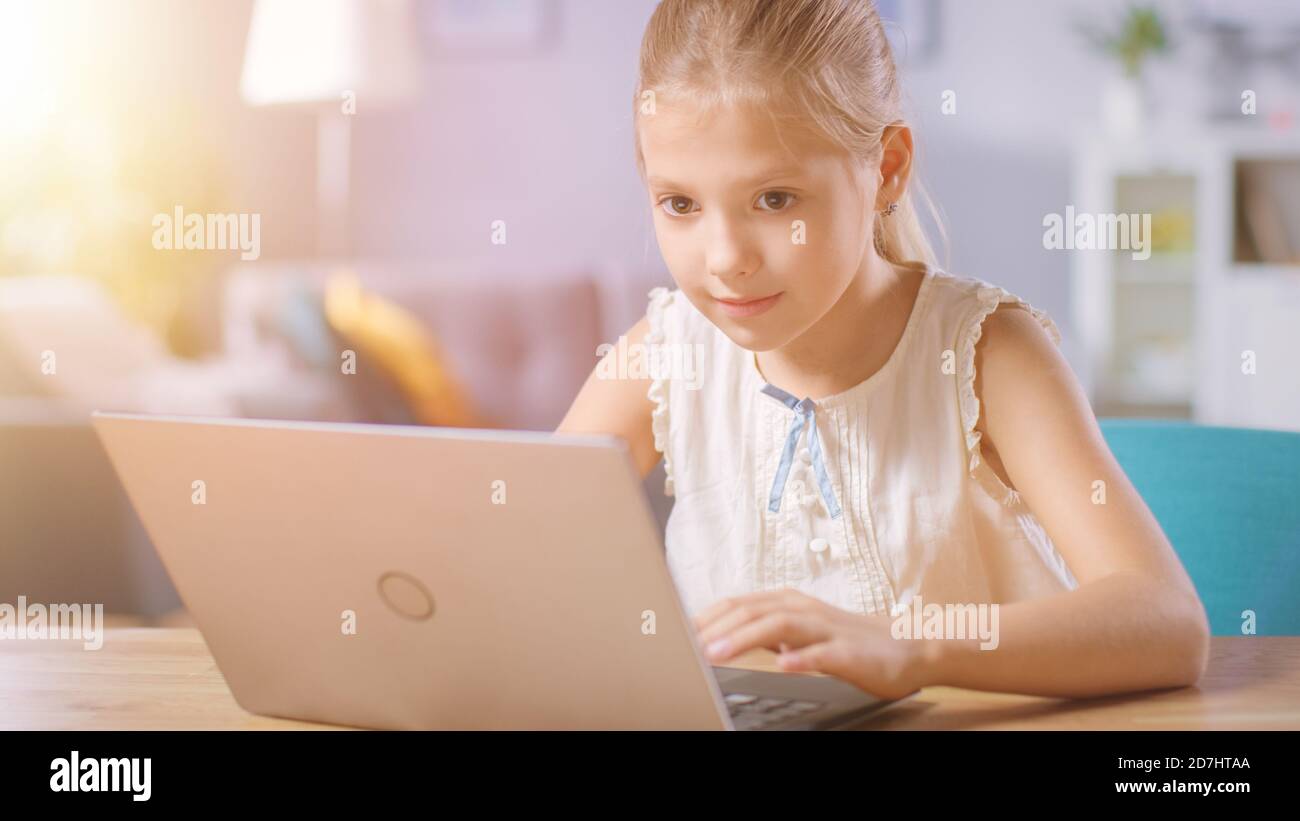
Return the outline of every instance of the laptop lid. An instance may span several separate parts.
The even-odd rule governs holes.
[[[134,507],[239,704],[252,713],[377,728],[474,729],[536,728],[723,729],[731,725],[671,579],[657,531],[624,443],[611,437],[381,425],[93,413],[91,418]]]

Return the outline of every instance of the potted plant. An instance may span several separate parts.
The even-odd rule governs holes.
[[[1103,90],[1102,115],[1109,130],[1116,135],[1131,136],[1139,131],[1148,111],[1149,100],[1143,89],[1143,67],[1151,56],[1167,52],[1170,48],[1165,25],[1158,10],[1151,6],[1130,4],[1115,24],[1106,28],[1081,23],[1078,28],[1087,41],[1097,50],[1118,60],[1120,70]]]

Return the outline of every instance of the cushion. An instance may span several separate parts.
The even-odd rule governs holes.
[[[357,373],[368,367],[380,370],[391,378],[405,397],[416,420],[421,424],[455,427],[475,427],[478,421],[468,395],[450,370],[436,340],[418,319],[401,306],[364,287],[351,272],[338,272],[327,279],[323,295],[324,314],[331,330],[355,352]],[[338,358],[335,368],[343,363]]]

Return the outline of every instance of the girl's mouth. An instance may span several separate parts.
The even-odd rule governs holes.
[[[756,316],[766,311],[774,305],[784,292],[779,292],[770,296],[745,300],[736,300],[713,297],[725,313],[730,316],[739,318]]]

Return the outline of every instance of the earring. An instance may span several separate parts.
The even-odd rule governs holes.
[[[888,204],[887,210],[883,212],[882,216],[888,217],[894,214],[897,209],[898,205],[898,201],[893,201]]]

